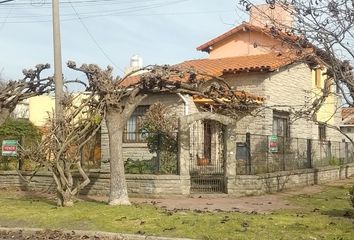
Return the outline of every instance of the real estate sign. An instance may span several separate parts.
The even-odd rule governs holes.
[[[18,141],[16,140],[3,140],[2,143],[2,156],[17,156],[17,151]]]
[[[272,136],[268,136],[268,151],[271,153],[277,153],[278,151],[278,137],[275,135],[270,135]]]

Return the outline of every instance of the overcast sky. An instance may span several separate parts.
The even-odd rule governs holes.
[[[239,8],[238,1],[234,0],[71,0],[61,0],[61,26],[62,58],[64,63],[69,60],[75,60],[78,64],[85,63],[96,63],[103,67],[110,65],[114,67],[116,74],[123,75],[122,70],[129,64],[129,60],[132,55],[137,54],[143,58],[144,65],[151,64],[173,64],[189,59],[204,58],[207,54],[196,51],[196,47],[213,38],[227,31],[248,18]],[[5,4],[0,4],[0,71],[3,78],[8,79],[15,79],[22,78],[22,69],[32,67],[38,63],[53,63],[51,8],[51,1],[45,0],[16,0]],[[76,78],[75,74],[63,65],[64,75],[68,78]],[[47,74],[52,74],[49,70]]]

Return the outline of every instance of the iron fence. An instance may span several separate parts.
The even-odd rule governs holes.
[[[298,138],[292,138],[276,136],[260,135],[246,133],[248,134],[238,135],[236,146],[237,174],[255,174],[268,173],[280,171],[287,171],[310,168],[329,166],[340,165],[350,163],[354,163],[354,148],[353,144],[346,142],[339,142],[318,140]]]
[[[125,141],[125,143],[141,143],[146,144],[144,147],[137,147],[133,144],[130,146],[133,150],[130,157],[129,155],[125,160],[125,172],[131,174],[178,174],[178,157],[177,159],[178,151],[178,136],[177,132],[166,133],[160,132],[149,133],[133,132],[125,132],[123,136],[140,136],[134,139],[138,141]],[[139,155],[136,151],[140,151]],[[123,146],[123,148],[123,153],[125,150]],[[137,155],[140,157],[133,157]]]

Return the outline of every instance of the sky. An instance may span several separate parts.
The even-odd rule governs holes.
[[[248,21],[248,16],[243,11],[237,0],[60,0],[61,35],[63,70],[64,76],[68,79],[80,78],[78,74],[66,68],[65,63],[69,60],[74,60],[79,66],[83,63],[95,63],[103,67],[109,65],[113,66],[115,74],[122,76],[124,68],[128,66],[131,56],[137,54],[143,58],[143,64],[173,64],[192,59],[205,58],[208,54],[196,51],[196,47],[229,30],[243,21]],[[53,67],[53,53],[51,1],[45,0],[15,0],[11,2],[0,4],[0,71],[2,79],[17,79],[22,78],[22,69],[34,67],[37,63],[50,63]],[[47,74],[52,74],[52,69]]]

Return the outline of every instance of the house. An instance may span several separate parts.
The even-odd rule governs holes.
[[[341,98],[331,79],[326,76],[326,60],[313,46],[305,45],[299,46],[297,37],[271,27],[260,25],[261,21],[257,12],[252,12],[250,20],[201,45],[196,49],[208,53],[206,59],[187,60],[174,66],[183,69],[192,69],[211,78],[204,81],[206,86],[216,78],[222,78],[237,94],[241,94],[260,104],[251,114],[241,113],[237,120],[214,113],[215,102],[209,99],[189,95],[165,93],[151,94],[136,108],[127,123],[123,139],[123,156],[135,172],[126,171],[126,177],[129,193],[141,195],[186,195],[196,192],[215,192],[236,195],[256,195],[292,187],[298,187],[346,177],[354,174],[354,163],[353,146],[342,142],[342,134],[327,125],[339,127],[343,116],[338,110],[341,103]],[[147,147],[146,135],[140,131],[140,119],[155,102],[161,102],[170,107],[171,111],[179,117],[178,146],[178,153],[165,156],[161,152],[153,151]],[[92,182],[85,190],[90,193],[107,193],[109,186],[109,139],[104,121],[101,128],[101,168],[92,175]],[[271,15],[291,22],[291,17],[283,13]],[[133,84],[138,78],[127,78],[124,84]],[[315,114],[308,112],[313,106],[317,108]],[[146,173],[137,175],[128,173]],[[323,92],[327,97],[322,98]]]
[[[146,162],[156,161],[159,154],[150,152],[146,144],[146,140],[139,130],[139,120],[151,105],[161,101],[180,117],[180,128],[179,151],[175,161],[174,171],[167,173],[180,175],[172,181],[181,186],[178,190],[170,186],[174,194],[188,194],[192,192],[225,192],[238,194],[244,186],[240,181],[242,175],[314,168],[353,161],[353,157],[350,153],[352,146],[342,142],[342,134],[336,130],[341,124],[341,115],[340,111],[341,97],[332,79],[326,75],[327,64],[325,56],[313,45],[301,43],[301,39],[269,25],[265,26],[259,14],[252,9],[250,21],[243,23],[197,47],[197,51],[202,51],[208,54],[206,58],[185,61],[173,66],[183,69],[193,69],[197,72],[210,77],[210,82],[215,78],[221,78],[237,92],[243,92],[254,101],[258,101],[262,105],[249,115],[241,112],[236,121],[212,116],[214,101],[193,96],[167,93],[149,95],[134,112],[127,124],[123,145],[123,158],[138,162],[141,170]],[[109,169],[109,155],[107,130],[103,125],[101,142],[102,150],[102,169]],[[291,24],[292,17],[284,13],[274,13],[270,15],[285,20]],[[297,186],[317,181],[311,176]],[[150,190],[155,194],[159,194],[160,188],[165,190],[164,185]],[[135,186],[140,181],[131,176],[135,181],[128,182],[128,186]],[[134,83],[137,78],[126,79],[126,85]],[[140,186],[132,187],[131,192],[140,191]],[[158,160],[157,165],[161,168],[162,161]]]
[[[341,114],[338,110],[342,98],[336,92],[336,88],[325,75],[326,63],[320,56],[316,56],[312,47],[299,48],[292,43],[296,42],[297,38],[284,32],[274,33],[273,29],[262,27],[257,19],[258,15],[253,13],[250,20],[199,46],[197,50],[205,52],[209,55],[204,59],[190,60],[174,65],[183,68],[193,68],[198,72],[225,79],[226,82],[237,90],[249,92],[253,96],[262,98],[263,106],[261,111],[257,112],[256,116],[244,116],[237,121],[237,132],[242,133],[249,132],[253,134],[309,139],[315,139],[337,141],[341,141],[342,137],[339,132],[325,125],[339,126],[341,121]],[[145,159],[150,157],[143,139],[139,137],[139,119],[153,103],[160,101],[169,106],[180,116],[187,115],[201,111],[201,107],[209,105],[207,99],[197,99],[190,96],[180,95],[163,94],[149,96],[136,110],[128,121],[124,146],[126,158]],[[315,115],[311,116],[298,116],[299,113],[311,107],[314,101],[321,95],[323,91],[329,91],[326,99]],[[103,161],[107,162],[108,156],[103,152]],[[280,16],[290,21],[291,16]],[[102,139],[103,145],[108,139]]]

